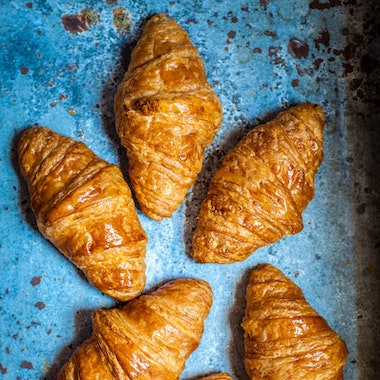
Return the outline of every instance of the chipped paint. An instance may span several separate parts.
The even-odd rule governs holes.
[[[86,31],[93,25],[99,23],[99,16],[96,12],[88,8],[84,8],[80,13],[76,14],[67,14],[62,16],[62,23],[65,29],[69,32],[73,34],[81,33]]]

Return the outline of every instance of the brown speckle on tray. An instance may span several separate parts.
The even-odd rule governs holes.
[[[264,33],[264,35],[275,38],[276,36],[277,38],[277,33],[273,31],[269,30],[265,30]]]
[[[32,278],[31,282],[32,286],[35,286],[40,284],[42,276],[36,276]]]
[[[40,310],[44,309],[45,307],[45,306],[44,302],[38,301],[40,302],[37,302],[34,306],[38,308]]]
[[[99,21],[99,17],[97,13],[90,9],[87,8],[82,10],[79,14],[70,14],[64,15],[61,19],[63,25],[66,30],[71,33],[74,34],[80,33],[88,30],[90,26],[97,23]]]
[[[3,375],[7,373],[7,368],[3,367],[3,366],[0,362],[0,371]]]
[[[32,369],[34,368],[32,363],[28,361],[24,361],[20,364],[20,368],[28,369]]]
[[[188,24],[192,23],[194,24],[198,24],[198,21],[194,18],[191,18],[187,19],[184,23],[188,25]]]
[[[327,49],[330,45],[330,35],[328,31],[328,30],[325,29],[319,32],[319,37],[314,39],[314,44],[317,50],[320,50],[320,45],[324,45]]]
[[[364,203],[363,203],[359,205],[356,210],[359,215],[361,215],[365,213],[366,208],[366,204]]]
[[[318,70],[320,66],[323,61],[323,59],[319,58],[313,61],[313,65],[315,70]]]
[[[292,87],[294,88],[299,86],[299,80],[297,79],[293,79],[291,83]]]
[[[269,0],[260,0],[259,3],[260,6],[266,10],[269,4]]]
[[[228,38],[231,39],[235,38],[236,36],[236,31],[232,30],[228,32]]]
[[[22,75],[26,75],[29,71],[29,68],[25,66],[22,66],[20,69],[20,71]]]
[[[34,8],[33,7],[33,3],[32,2],[29,2],[25,3],[26,7],[30,9]]]
[[[293,37],[289,40],[288,45],[288,52],[292,57],[296,59],[307,58],[309,53],[309,48],[308,44],[304,41],[303,41],[296,37]]]
[[[326,2],[325,1],[317,0],[313,0],[310,5],[310,8],[313,9],[317,9],[322,10],[331,8],[336,7],[341,5],[341,0],[330,0]]]
[[[130,13],[124,8],[120,7],[113,10],[113,23],[118,33],[122,34],[130,31],[132,21]]]

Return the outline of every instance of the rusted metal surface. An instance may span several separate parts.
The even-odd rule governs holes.
[[[380,379],[378,352],[380,275],[379,270],[379,128],[380,124],[379,85],[380,72],[378,4],[362,0],[218,1],[72,1],[36,0],[29,2],[12,1],[2,2],[0,62],[2,95],[0,110],[1,175],[0,294],[0,372],[3,379],[51,379],[77,346],[91,333],[90,314],[95,308],[113,306],[115,302],[92,288],[66,259],[40,235],[30,208],[26,186],[18,169],[16,149],[19,134],[26,127],[38,124],[83,141],[101,157],[120,165],[126,174],[126,158],[114,131],[113,100],[116,88],[128,64],[129,54],[147,18],[154,13],[166,12],[187,30],[205,62],[208,78],[223,103],[225,118],[213,145],[207,151],[203,169],[186,200],[173,218],[157,223],[138,213],[149,238],[147,258],[147,292],[167,279],[190,276],[209,280],[214,292],[214,302],[200,347],[191,356],[182,378],[187,379],[215,371],[229,372],[236,379],[247,379],[244,369],[241,321],[245,307],[244,293],[250,271],[257,263],[268,262],[278,267],[301,287],[310,303],[346,341],[350,352],[345,369],[345,379]],[[304,228],[302,232],[256,252],[245,262],[228,266],[195,264],[189,255],[191,238],[200,202],[204,196],[210,178],[227,151],[249,130],[262,121],[270,120],[278,111],[303,101],[319,102],[326,114],[324,160],[316,179],[316,195],[304,213]]]

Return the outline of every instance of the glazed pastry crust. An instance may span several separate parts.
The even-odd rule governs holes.
[[[122,307],[107,310],[101,309],[96,312],[93,318],[93,335],[73,355],[58,375],[58,380],[80,380],[106,379],[173,380],[179,378],[185,366],[186,360],[199,345],[203,332],[205,320],[209,312],[212,302],[212,292],[208,283],[202,280],[194,279],[177,279],[165,284],[156,291],[130,301]]]
[[[306,300],[301,289],[296,285],[278,269],[268,264],[260,264],[252,272],[247,289],[246,298],[247,302],[245,315],[242,324],[244,330],[245,362],[246,371],[251,379],[285,380],[290,379],[317,380],[343,379],[343,370],[348,352],[344,341],[330,328],[328,324],[311,306]]]
[[[165,217],[169,217],[178,209],[201,169],[205,148],[211,144],[222,122],[222,108],[219,99],[207,81],[203,62],[188,35],[174,20],[161,13],[152,17],[146,24],[142,34],[131,54],[131,61],[123,80],[119,86],[115,98],[115,107],[116,129],[122,144],[127,150],[129,165],[129,174],[136,198],[143,212],[153,219],[158,221]]]
[[[36,128],[25,129],[20,139],[18,149],[20,166],[29,188],[32,208],[35,213],[38,227],[43,236],[50,241],[70,260],[83,271],[90,283],[103,292],[119,300],[128,300],[140,294],[145,284],[145,256],[147,237],[139,221],[130,190],[119,168],[98,157],[84,144],[54,132],[47,128]]]
[[[229,374],[225,373],[216,373],[202,378],[199,380],[233,380],[231,376]]]
[[[235,148],[229,151],[211,181],[207,197],[202,203],[197,226],[193,239],[193,256],[196,262],[230,263],[244,260],[259,248],[273,243],[287,235],[298,233],[303,227],[302,212],[314,195],[314,177],[323,158],[322,152],[324,115],[320,106],[305,102],[279,114],[274,120],[255,128],[242,139]]]

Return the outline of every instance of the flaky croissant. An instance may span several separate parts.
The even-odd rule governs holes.
[[[225,373],[216,373],[202,378],[199,380],[232,380],[232,378],[229,374]]]
[[[285,236],[299,232],[303,229],[302,212],[314,195],[314,177],[323,157],[322,145],[323,139],[324,114],[320,106],[308,103],[295,106],[280,114],[273,120],[255,128],[242,139],[235,148],[229,151],[211,181],[207,197],[202,202],[197,226],[193,238],[193,256],[196,262],[207,262],[228,263],[245,260],[256,249],[275,242]]]
[[[47,128],[34,127],[24,131],[19,142],[18,151],[21,170],[27,181],[30,192],[32,208],[36,216],[38,228],[45,238],[52,242],[64,255],[83,271],[90,283],[103,292],[119,300],[128,300],[140,294],[145,284],[145,255],[147,238],[138,218],[130,190],[119,168],[98,157],[84,144],[54,132]]]
[[[115,379],[164,380],[171,380],[178,379],[184,368],[186,361],[190,355],[199,345],[204,329],[204,321],[208,314],[212,303],[212,292],[208,283],[202,280],[194,279],[177,279],[163,285],[156,291],[130,301],[122,307],[107,310],[101,309],[94,314],[93,321],[93,334],[81,347],[77,349],[58,375],[58,380],[92,380],[96,379],[107,380]]]
[[[247,302],[245,315],[242,324],[244,330],[245,366],[250,379],[287,380],[333,380],[343,379],[343,369],[348,352],[344,341],[331,329],[327,323],[310,305],[306,300],[301,289],[296,285],[278,269],[268,264],[260,264],[252,272],[247,289],[246,298]]]
[[[211,144],[222,122],[222,108],[219,99],[207,81],[203,62],[188,35],[174,20],[161,13],[149,19],[137,44],[132,52],[129,66],[115,96],[115,109],[116,129],[122,145],[126,148],[129,162],[129,174],[136,198],[143,212],[153,219],[158,221],[170,216],[181,204],[201,169],[205,148]]]

